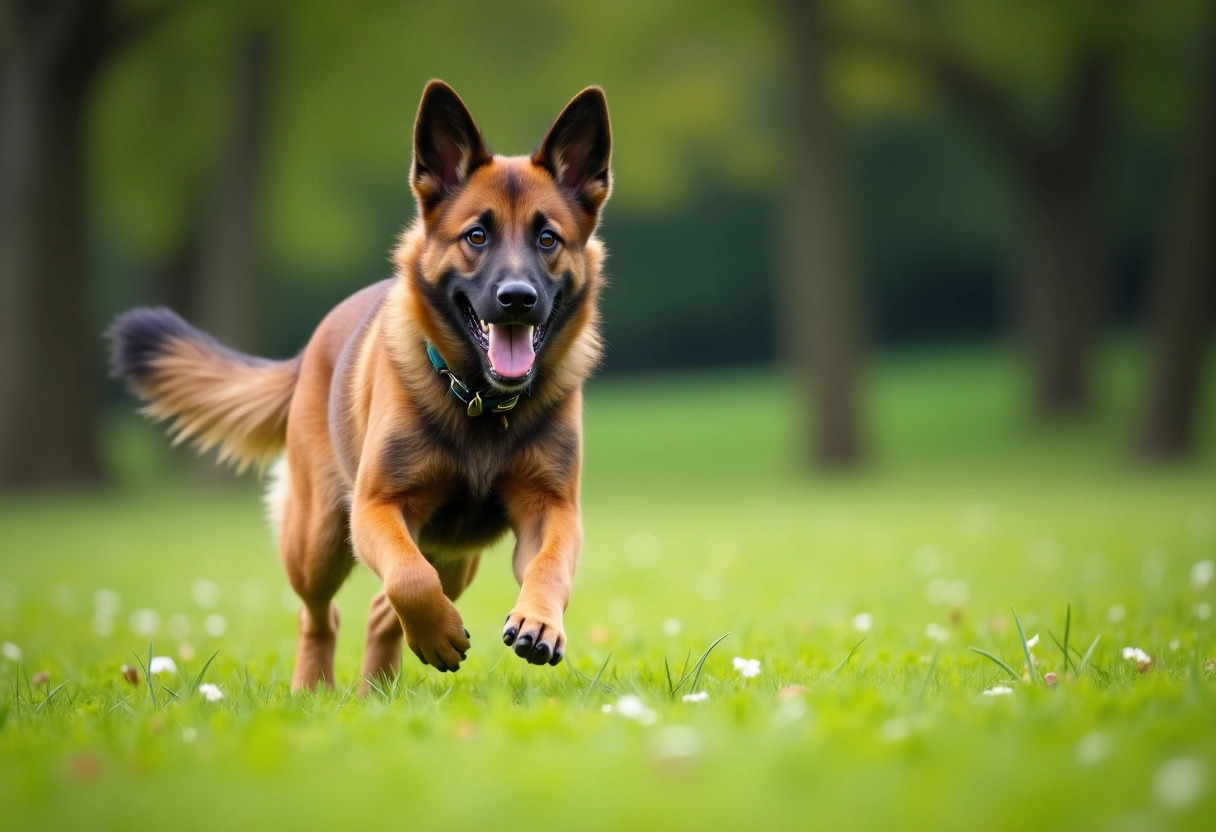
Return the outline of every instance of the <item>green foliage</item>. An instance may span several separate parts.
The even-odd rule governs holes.
[[[192,490],[132,458],[128,486],[108,496],[13,497],[0,504],[0,639],[21,646],[21,664],[0,659],[0,801],[13,828],[130,828],[171,817],[179,829],[369,827],[388,823],[609,829],[778,827],[988,829],[1145,827],[1203,829],[1216,809],[1216,678],[1203,666],[1216,652],[1210,609],[1216,586],[1191,584],[1191,566],[1216,552],[1210,429],[1198,462],[1172,470],[1137,472],[1121,456],[1138,355],[1122,349],[1108,355],[1100,378],[1106,421],[1041,433],[1008,416],[1020,383],[1007,356],[981,352],[886,362],[869,390],[879,455],[870,469],[841,479],[799,477],[787,451],[802,415],[788,383],[772,376],[712,375],[594,383],[588,395],[584,508],[587,545],[567,619],[569,659],[556,669],[527,667],[498,641],[503,615],[515,598],[507,544],[488,552],[477,580],[459,603],[474,644],[461,673],[438,675],[407,658],[402,677],[356,698],[362,629],[374,582],[360,569],[343,591],[336,690],[294,697],[288,691],[296,617],[282,606],[284,580],[253,490]],[[128,619],[140,607],[162,613],[154,653],[174,656],[183,641],[216,660],[202,671],[225,695],[218,703],[182,694],[203,680],[185,669],[155,701],[122,679],[120,666],[148,644]],[[1063,611],[1068,641],[1097,636],[1083,655],[1036,649],[1036,668],[1060,676],[1056,686],[1016,685],[1008,696],[982,696],[1007,675],[968,645],[995,656],[1020,656],[1027,637],[1059,625]],[[151,426],[123,424],[123,455],[161,439]],[[1124,646],[1140,647],[1156,659],[1143,673],[1120,655]],[[736,655],[761,661],[761,675],[743,679],[731,665]],[[853,620],[862,611],[873,618],[863,646]],[[228,621],[224,635],[209,634],[203,623],[216,614]],[[685,703],[689,682],[709,699]],[[620,707],[628,695],[641,699],[642,712]],[[38,670],[50,671],[45,686],[28,684]]]
[[[757,91],[774,70],[774,25],[764,6],[670,0],[662,3],[569,4],[546,0],[507,4],[471,2],[348,5],[317,2],[248,4],[228,0],[190,5],[119,61],[105,81],[95,113],[102,215],[110,229],[141,250],[163,250],[179,238],[206,183],[229,112],[236,43],[250,25],[264,26],[273,38],[274,66],[266,212],[273,254],[291,267],[340,266],[352,251],[383,250],[387,242],[371,234],[383,224],[366,197],[369,191],[394,194],[402,226],[411,214],[407,183],[413,121],[422,85],[431,77],[444,77],[465,97],[495,151],[510,154],[529,153],[563,105],[584,86],[597,82],[608,89],[615,131],[614,158],[619,204],[653,210],[683,200],[706,160],[720,165],[728,179],[772,174],[775,145]]]

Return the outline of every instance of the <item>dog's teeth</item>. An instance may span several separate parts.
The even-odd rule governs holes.
[[[489,326],[484,320],[480,320],[480,325],[483,333],[488,334],[489,332]]]

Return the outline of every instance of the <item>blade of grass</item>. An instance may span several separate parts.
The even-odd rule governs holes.
[[[1064,668],[1066,675],[1070,668],[1069,644],[1071,621],[1071,603],[1066,608],[1066,621],[1064,635],[1064,642],[1062,648],[1064,659]]]
[[[207,660],[200,671],[194,678],[190,686],[192,692],[197,692],[200,685],[207,671],[218,654],[219,650],[215,650]]]
[[[1011,611],[1013,615],[1018,632],[1027,668],[1027,672],[1032,682],[1039,682],[1040,680],[1030,650],[1030,648],[1026,641],[1025,633],[1015,609],[1011,605]]]
[[[675,687],[673,696],[691,676],[692,682],[690,688],[690,692],[695,693],[698,682],[705,663],[708,657],[715,647],[731,634],[728,632],[713,642],[701,656],[689,675],[684,677]]]
[[[277,662],[272,671],[272,674],[267,689],[266,695],[263,700],[268,704],[273,696],[279,670]]]
[[[592,692],[597,688],[599,681],[608,665],[612,657],[611,651],[595,675],[590,684],[584,693],[582,700],[585,703],[589,698]]]
[[[844,667],[845,667],[853,656],[864,642],[867,640],[868,636],[863,636],[863,638],[851,649],[847,655],[831,672],[828,676],[833,676]]]
[[[1093,641],[1084,655],[1080,664],[1078,667],[1077,676],[1078,679],[1082,677],[1089,663],[1101,637],[1101,634],[1098,634]]]
[[[378,694],[383,700],[388,701],[388,696],[376,679],[366,676],[361,676],[362,679],[368,684],[370,688]]]
[[[1020,676],[1008,665],[996,656],[982,649],[975,647],[968,647],[969,650],[985,657],[999,666],[1008,673],[1012,680],[1019,682],[1022,681]]]
[[[128,704],[133,695],[122,698],[121,697],[109,711],[112,712],[120,707],[124,708],[128,713],[133,714],[135,713],[134,709]]]
[[[691,648],[686,653],[685,659],[678,674],[679,678],[684,679],[687,671],[689,662],[691,658]]]
[[[669,691],[669,696],[674,696],[674,683],[672,678],[669,664],[665,655],[664,656],[664,668]]]
[[[70,683],[66,680],[47,693],[49,694],[34,708],[34,713],[38,713],[53,700],[55,696]]]
[[[335,707],[335,711],[340,711],[345,704],[356,691],[357,685],[353,684],[348,686],[347,686],[341,698]]]
[[[926,675],[914,703],[914,708],[918,708],[923,701],[927,692],[930,682],[934,679],[940,653],[940,647],[934,651],[934,652]]]
[[[153,708],[157,708],[157,703],[152,675],[150,671],[151,657],[151,644],[149,650],[148,662],[146,664],[137,652],[133,651],[133,655],[143,671],[145,682],[149,691],[149,697]]]

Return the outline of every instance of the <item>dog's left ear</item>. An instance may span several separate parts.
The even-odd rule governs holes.
[[[601,87],[593,86],[584,90],[572,99],[549,129],[532,161],[548,170],[558,183],[565,188],[590,217],[592,229],[598,220],[599,212],[611,191],[611,132],[606,97]]]
[[[411,186],[424,212],[428,213],[460,185],[473,170],[490,160],[490,155],[479,130],[469,111],[455,91],[443,81],[433,79],[425,86],[414,128],[413,159],[411,169]]]

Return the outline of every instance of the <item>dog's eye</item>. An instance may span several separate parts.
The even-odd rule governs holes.
[[[470,245],[476,248],[480,248],[487,244],[488,238],[485,230],[479,227],[475,227],[466,233],[465,238]]]
[[[556,246],[558,239],[554,232],[546,230],[541,232],[538,238],[538,243],[541,248],[545,250],[551,250]]]

